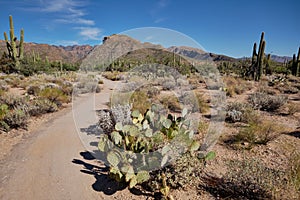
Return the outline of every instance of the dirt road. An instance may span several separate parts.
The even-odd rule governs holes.
[[[0,199],[11,200],[23,199],[25,200],[48,199],[59,200],[70,199],[140,199],[131,194],[127,189],[111,181],[105,174],[105,168],[92,157],[87,151],[79,137],[74,122],[72,108],[68,108],[55,115],[55,118],[44,124],[42,129],[33,134],[33,137],[15,147],[12,153],[7,159],[0,163],[1,170],[0,174],[1,182]],[[94,95],[97,103],[96,107],[101,109],[105,107],[115,83],[111,81],[105,80],[104,84],[105,86],[101,93]],[[91,98],[85,96],[77,99],[73,105],[73,108],[78,109],[79,113],[85,110],[91,102]],[[82,123],[92,123],[88,117],[82,116],[87,120]],[[93,113],[91,109],[81,114]],[[84,126],[84,124],[77,124],[77,126]]]

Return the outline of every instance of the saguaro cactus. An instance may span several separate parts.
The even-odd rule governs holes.
[[[24,57],[24,31],[22,28],[20,35],[20,43],[18,46],[16,43],[17,39],[15,36],[14,32],[14,28],[13,19],[11,15],[9,17],[10,35],[10,42],[8,39],[6,32],[4,32],[4,36],[6,43],[9,58],[10,58],[18,63],[18,61]],[[19,52],[16,50],[19,49]]]
[[[21,29],[20,37],[19,52],[19,58],[22,59],[23,59],[24,55],[24,29]]]
[[[299,47],[297,56],[296,58],[296,54],[293,54],[292,69],[292,74],[295,76],[300,76],[300,47]]]
[[[266,42],[264,40],[264,32],[262,32],[260,42],[258,53],[257,60],[257,71],[255,80],[258,81],[259,81],[262,75],[263,71],[263,64],[264,54]]]
[[[262,32],[259,47],[258,52],[256,52],[256,43],[254,43],[252,57],[252,63],[251,70],[252,78],[257,81],[259,81],[263,73],[263,63],[265,52],[264,53],[265,49],[266,43],[264,39],[264,32]]]
[[[265,74],[268,75],[266,74],[271,74],[272,73],[270,68],[271,54],[268,54],[266,61]]]
[[[11,15],[9,16],[10,32],[10,42],[12,54],[12,59],[15,60],[17,59],[17,54],[16,41],[17,39],[14,34],[14,28],[13,19]]]

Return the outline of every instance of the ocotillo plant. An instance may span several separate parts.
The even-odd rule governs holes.
[[[4,32],[4,36],[6,43],[9,58],[10,58],[18,63],[19,61],[19,59],[23,59],[24,53],[24,32],[23,28],[21,31],[20,38],[20,43],[17,47],[16,41],[17,39],[15,36],[14,32],[14,28],[13,19],[11,15],[9,16],[10,34],[10,42],[8,39],[6,32]],[[18,53],[17,49],[18,47],[19,51]]]

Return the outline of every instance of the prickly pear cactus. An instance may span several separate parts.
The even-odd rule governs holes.
[[[155,112],[157,108],[155,104],[145,114],[141,114],[137,109],[131,113],[131,123],[125,123],[119,122],[115,123],[113,128],[108,130],[112,131],[108,134],[101,134],[99,142],[98,149],[106,155],[106,164],[110,166],[110,176],[116,180],[119,181],[128,183],[130,188],[134,187],[136,184],[140,184],[150,179],[149,171],[166,166],[169,163],[175,160],[183,153],[188,152],[192,153],[197,151],[200,147],[200,143],[192,138],[194,133],[190,128],[190,121],[185,118],[188,114],[187,108],[183,110],[180,117],[177,117],[170,114],[168,116],[160,115]]]

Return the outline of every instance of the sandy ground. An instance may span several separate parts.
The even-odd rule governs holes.
[[[26,139],[15,140],[17,144],[9,154],[7,149],[7,155],[3,155],[0,164],[1,169],[0,174],[0,199],[10,200],[22,199],[26,200],[45,199],[124,199],[142,199],[136,197],[127,190],[117,191],[122,188],[116,188],[115,183],[110,183],[111,181],[105,174],[105,170],[102,164],[94,160],[86,150],[79,137],[74,122],[72,108],[70,107],[51,116],[51,120],[42,122],[39,127],[29,136],[23,135]],[[110,93],[114,86],[115,82],[106,80],[104,90],[94,96],[102,101],[97,101],[97,107],[102,108],[106,107],[106,102],[108,102]],[[85,110],[91,99],[85,96],[78,98],[72,106],[79,110]],[[104,170],[103,176],[99,171]]]

